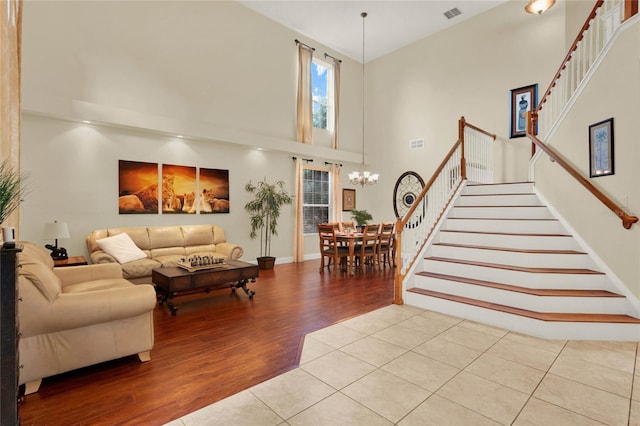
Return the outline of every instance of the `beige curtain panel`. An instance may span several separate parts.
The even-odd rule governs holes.
[[[339,122],[339,111],[340,89],[340,84],[341,62],[335,58],[333,61],[333,74],[334,78],[333,91],[334,119],[333,140],[333,149],[338,149]]]
[[[332,186],[331,191],[331,211],[330,213],[331,221],[340,222],[342,221],[342,198],[341,175],[341,167],[337,164],[333,164],[330,168],[330,178]]]
[[[302,43],[298,43],[298,56],[299,64],[298,68],[297,121],[297,141],[303,143],[308,144],[312,144],[312,98],[311,75],[311,67],[313,56],[313,51]]]
[[[304,169],[301,158],[297,158],[295,162],[295,221],[294,228],[293,261],[296,262],[304,262],[304,225],[303,221],[304,217],[303,212],[303,171]]]
[[[22,18],[22,0],[3,0],[0,4],[0,50],[1,54],[0,59],[0,150],[1,156],[0,161],[9,160],[14,170],[19,170],[19,158],[21,115],[21,40]],[[15,227],[18,231],[19,208],[10,217],[4,224]]]

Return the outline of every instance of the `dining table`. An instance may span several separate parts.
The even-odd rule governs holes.
[[[348,245],[349,251],[348,263],[347,267],[349,275],[354,275],[356,267],[355,264],[355,247],[357,242],[362,241],[363,233],[359,232],[351,231],[342,231],[340,232],[336,232],[336,241]]]

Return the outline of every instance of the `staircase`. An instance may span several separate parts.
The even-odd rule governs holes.
[[[412,288],[408,288],[405,294],[405,303],[541,337],[555,339],[622,340],[640,341],[640,321],[637,310],[628,298],[618,292],[611,278],[597,268],[596,263],[577,241],[540,201],[533,189],[533,183],[512,183],[508,184],[469,184],[463,189],[427,250],[422,265],[417,266]]]

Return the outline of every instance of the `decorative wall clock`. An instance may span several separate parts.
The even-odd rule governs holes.
[[[411,171],[407,171],[400,176],[396,182],[394,189],[393,195],[394,211],[397,219],[398,218],[404,217],[418,197],[425,185],[424,181],[418,173]]]

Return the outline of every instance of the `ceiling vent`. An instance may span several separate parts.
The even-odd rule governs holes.
[[[444,14],[447,19],[451,19],[461,14],[461,12],[458,8],[454,8],[445,12],[444,13]]]
[[[424,139],[416,139],[410,141],[410,149],[412,150],[424,148],[425,143]]]

